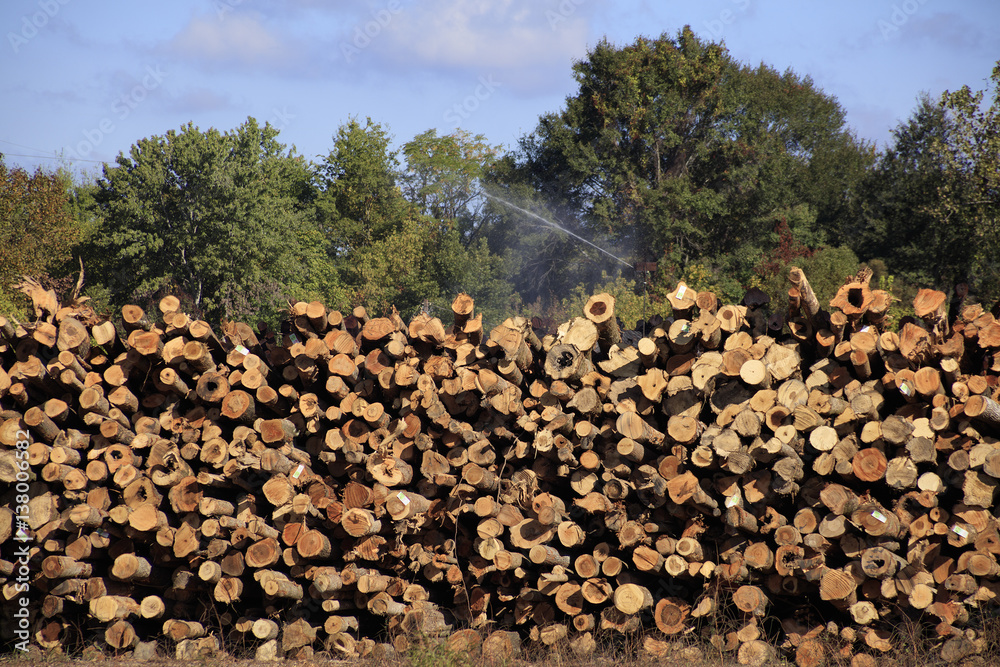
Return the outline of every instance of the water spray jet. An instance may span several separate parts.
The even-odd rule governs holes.
[[[502,198],[481,190],[482,194],[510,208],[530,217],[534,218],[551,228],[565,233],[601,252],[622,264],[630,268],[634,268],[633,265],[618,257],[608,251],[554,222],[544,218],[532,212],[522,208]]]

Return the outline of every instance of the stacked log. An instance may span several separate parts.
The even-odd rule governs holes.
[[[415,637],[446,636],[450,645],[500,659],[516,655],[525,641],[591,653],[596,633],[647,633],[649,650],[663,652],[664,640],[705,628],[714,646],[748,665],[776,659],[763,626],[782,628],[778,646],[801,664],[821,664],[835,640],[860,663],[895,646],[892,631],[905,616],[926,624],[949,661],[980,651],[984,643],[969,621],[997,596],[1000,548],[997,526],[1000,324],[978,306],[965,306],[949,319],[944,294],[920,293],[915,317],[894,333],[886,327],[887,295],[868,287],[869,274],[852,277],[825,312],[801,271],[793,269],[788,311],[770,314],[760,293],[720,309],[714,296],[681,285],[669,295],[674,314],[648,322],[643,336],[620,330],[610,294],[592,297],[581,315],[543,337],[524,318],[510,318],[487,332],[468,295],[455,299],[453,325],[423,313],[412,320],[330,311],[318,302],[293,304],[279,332],[230,322],[217,329],[178,310],[179,300],[166,297],[155,314],[124,307],[120,329],[70,308],[24,325],[0,317],[0,471],[6,507],[0,513],[2,599],[14,605],[22,595],[12,548],[28,549],[30,641],[43,647],[99,645],[146,656],[155,637],[169,637],[179,658],[211,655],[238,636],[261,658],[370,655],[405,649]],[[375,642],[389,633],[392,648]]]

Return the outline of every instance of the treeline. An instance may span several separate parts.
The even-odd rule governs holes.
[[[591,290],[613,292],[626,323],[665,310],[663,300],[678,280],[736,303],[750,287],[760,287],[780,304],[790,263],[803,266],[824,300],[863,262],[875,272],[875,283],[909,303],[917,285],[947,291],[968,283],[973,298],[990,305],[1000,297],[998,181],[1000,177],[1000,62],[994,70],[990,90],[946,92],[938,100],[926,96],[881,150],[855,136],[837,99],[821,91],[807,75],[738,63],[721,46],[684,31],[619,47],[602,41],[572,68],[579,88],[560,111],[541,116],[536,129],[508,150],[461,131],[443,137],[432,129],[393,149],[388,127],[356,118],[339,127],[328,155],[312,162],[278,141],[279,131],[252,118],[231,131],[202,130],[191,124],[137,142],[91,182],[75,183],[66,174],[8,168],[0,161],[0,312],[22,312],[27,305],[11,287],[20,275],[42,276],[44,285],[69,291],[83,263],[86,293],[97,310],[113,311],[125,303],[150,304],[167,292],[181,296],[184,310],[212,320],[274,321],[290,301],[317,300],[342,309],[359,304],[378,314],[395,306],[405,318],[422,309],[443,314],[458,291],[471,294],[488,322],[516,312],[562,319]]]

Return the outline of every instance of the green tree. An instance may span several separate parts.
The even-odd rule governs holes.
[[[448,229],[439,234],[432,249],[431,260],[434,275],[439,287],[439,296],[431,301],[437,309],[435,314],[445,320],[451,317],[450,304],[459,292],[465,292],[474,298],[476,312],[484,315],[484,326],[497,324],[518,310],[521,300],[508,278],[510,271],[510,259],[491,252],[485,239],[481,238],[468,244],[456,229]]]
[[[66,174],[38,169],[32,174],[20,167],[8,168],[0,153],[0,244],[2,259],[0,263],[0,313],[14,314],[20,312],[26,302],[10,288],[23,275],[35,277],[48,273],[70,259],[72,246],[79,236],[79,230],[70,207],[69,180]]]
[[[437,287],[429,273],[425,258],[430,234],[434,229],[403,196],[396,182],[400,167],[396,152],[390,149],[391,138],[386,128],[368,118],[364,127],[354,118],[339,128],[332,150],[317,168],[314,175],[319,194],[316,201],[317,216],[325,237],[327,251],[346,290],[350,305],[363,305],[380,314],[394,305],[402,311],[412,310],[424,300],[438,297]]]
[[[687,27],[675,37],[641,38],[621,49],[603,40],[573,67],[579,88],[560,113],[543,116],[534,132],[522,140],[502,181],[530,187],[569,230],[592,239],[606,233],[614,246],[627,249],[631,258],[664,262],[675,275],[690,261],[708,261],[745,278],[774,241],[772,230],[794,208],[804,204],[814,210],[811,217],[796,216],[806,225],[791,231],[816,244],[825,241],[824,229],[836,229],[847,209],[847,194],[871,158],[871,152],[846,129],[844,113],[836,101],[790,70],[781,74],[765,66],[750,68],[735,62],[722,45],[702,41]]]
[[[1000,187],[1000,60],[992,71],[990,97],[986,98],[987,91],[973,92],[967,85],[954,92],[945,91],[940,101],[953,127],[948,137],[935,137],[931,146],[946,167],[947,177],[937,190],[938,197],[932,211],[938,215],[943,226],[960,228],[970,259],[969,276],[982,296],[992,301],[1000,296]]]
[[[826,244],[839,244],[844,240],[845,230],[854,220],[855,190],[875,160],[875,145],[859,140],[847,126],[845,113],[836,99],[817,88],[809,76],[802,77],[790,69],[782,73],[762,64],[755,68],[742,67],[724,86],[732,87],[736,106],[734,117],[728,122],[757,154],[749,163],[753,179],[748,182],[760,210],[767,213],[765,231],[769,231],[778,223],[785,222],[798,240],[813,248]],[[802,215],[802,207],[809,209],[811,215]],[[773,240],[763,242],[766,247],[773,245]]]
[[[321,226],[331,243],[330,252],[333,257],[339,257],[359,248],[384,240],[392,234],[403,232],[403,222],[409,213],[407,204],[396,184],[399,163],[397,153],[390,149],[391,138],[387,130],[369,118],[364,126],[353,118],[338,129],[333,148],[316,170],[316,181],[320,192],[316,203]]]
[[[420,212],[450,225],[456,225],[465,237],[470,235],[480,217],[485,198],[481,194],[481,182],[500,153],[500,148],[488,144],[484,136],[471,134],[463,130],[458,130],[449,135],[438,137],[436,130],[430,129],[403,145],[402,150],[406,163],[400,178],[403,193],[409,201],[417,205]]]
[[[329,275],[321,275],[323,256],[322,239],[313,219],[311,171],[304,159],[277,141],[278,130],[250,119],[231,132],[202,131],[190,123],[166,134],[140,140],[112,166],[106,166],[93,197],[99,221],[84,250],[116,306],[131,300],[141,300],[162,289],[179,290],[190,300],[191,307],[212,317],[269,318],[288,300],[311,293],[330,294],[337,290]]]
[[[434,131],[425,132],[403,146],[406,164],[400,165],[398,152],[391,150],[388,129],[368,119],[364,127],[354,118],[338,129],[333,149],[316,171],[316,182],[321,192],[317,200],[318,216],[327,239],[328,249],[352,304],[362,304],[378,314],[394,306],[407,317],[429,302],[444,319],[450,315],[450,303],[460,290],[475,297],[479,311],[496,318],[511,303],[512,289],[503,279],[504,262],[487,248],[484,241],[471,239],[468,233],[475,219],[475,185],[491,159],[491,150],[480,138],[459,134],[439,138]]]
[[[478,233],[482,223],[487,199],[482,195],[482,185],[500,153],[500,147],[489,145],[483,135],[474,135],[462,130],[439,137],[434,129],[424,132],[402,146],[405,163],[399,178],[404,194],[420,213],[436,222],[435,241],[429,257],[440,294],[432,303],[443,313],[447,313],[450,302],[458,292],[466,292],[476,300],[477,311],[483,312],[486,322],[499,322],[517,308],[519,299],[507,278],[510,268],[508,259],[491,252],[486,239]]]
[[[860,187],[859,218],[860,227],[856,234],[848,235],[861,260],[881,259],[904,282],[938,286],[952,281],[967,270],[967,248],[957,227],[940,225],[934,209],[939,189],[945,185],[948,171],[940,153],[933,148],[940,141],[947,143],[952,132],[952,124],[942,106],[924,95],[909,120],[898,125],[892,132],[892,141],[881,153]]]
[[[973,93],[968,87],[944,94],[937,101],[924,94],[910,118],[895,128],[892,141],[881,154],[862,185],[858,217],[860,224],[852,245],[864,261],[882,260],[904,289],[910,285],[932,286],[946,291],[959,281],[969,281],[982,299],[996,299],[1000,294],[1000,266],[997,262],[1000,177],[1000,102],[996,88],[1000,75],[1000,63],[994,71],[991,104],[984,102],[984,92]]]
[[[787,308],[789,282],[787,278],[791,266],[797,266],[803,270],[820,303],[821,307],[829,309],[829,302],[843,284],[846,277],[856,274],[859,269],[859,260],[851,249],[845,246],[821,248],[804,256],[794,257],[780,262],[777,270],[760,281],[759,287],[770,297],[772,310],[779,311]]]

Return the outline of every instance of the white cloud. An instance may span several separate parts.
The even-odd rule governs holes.
[[[585,56],[589,31],[588,15],[594,0],[569,0],[540,2],[534,0],[432,0],[414,5],[395,15],[384,28],[384,34],[372,40],[372,49],[384,58],[406,67],[418,66],[481,73],[492,72],[511,81],[511,88],[539,85],[547,78],[541,72],[568,72],[573,59]]]
[[[230,13],[221,19],[213,15],[194,16],[182,30],[168,43],[167,48],[181,58],[204,61],[214,64],[259,65],[283,60],[288,52],[279,39],[265,28],[253,15],[241,13]]]

